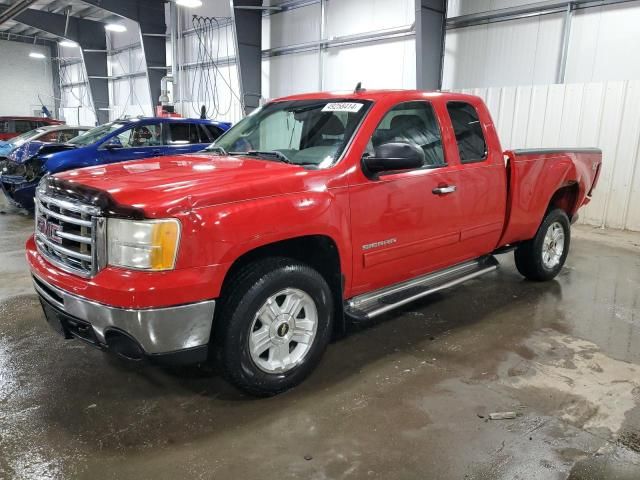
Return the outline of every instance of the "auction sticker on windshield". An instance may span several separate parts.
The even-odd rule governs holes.
[[[363,105],[362,103],[344,102],[340,102],[338,103],[328,103],[323,107],[322,112],[353,112],[353,113],[357,112],[361,109]]]

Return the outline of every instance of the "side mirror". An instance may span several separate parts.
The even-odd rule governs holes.
[[[421,168],[425,162],[425,155],[423,150],[419,147],[415,145],[406,143],[397,143],[386,143],[377,147],[373,156],[363,156],[362,163],[365,173],[375,177],[383,172],[388,172],[413,169]]]
[[[124,148],[123,147],[118,137],[113,137],[103,143],[102,146],[104,149],[111,150],[115,149]]]

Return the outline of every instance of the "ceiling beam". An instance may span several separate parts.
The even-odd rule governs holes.
[[[0,26],[20,13],[29,8],[36,0],[19,0],[18,2],[10,6],[0,14]]]

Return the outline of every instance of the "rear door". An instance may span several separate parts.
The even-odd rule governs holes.
[[[496,248],[504,226],[506,203],[506,172],[501,147],[491,119],[485,107],[475,98],[467,101],[450,101],[446,103],[448,126],[452,129],[455,140],[455,146],[450,154],[456,158],[458,173],[457,193],[460,203],[460,239],[462,248],[468,253],[470,258],[487,254]]]
[[[208,146],[213,141],[209,141],[208,136],[199,127],[198,123],[183,122],[171,122],[165,123],[166,135],[165,133],[166,153],[168,155],[190,153],[202,150]]]
[[[443,149],[443,144],[450,144],[452,140],[445,140],[452,131],[440,129],[441,119],[447,114],[427,100],[398,103],[386,113],[372,135],[366,153],[371,154],[378,145],[389,142],[413,143],[424,149],[426,161],[422,168],[382,175],[378,178],[367,178],[359,165],[350,189],[351,221],[353,248],[353,276],[352,293],[356,295],[454,264],[467,255],[460,248],[460,225],[462,213],[461,197],[455,187],[460,184],[460,172],[456,157]]]

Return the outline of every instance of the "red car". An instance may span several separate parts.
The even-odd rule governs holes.
[[[357,91],[351,94],[307,94],[274,100],[237,124],[202,153],[149,159],[81,169],[44,178],[37,192],[37,230],[27,243],[27,256],[48,322],[67,338],[76,337],[129,358],[198,363],[215,354],[228,381],[255,395],[272,395],[300,383],[317,365],[333,333],[351,320],[365,321],[430,294],[495,270],[499,264],[493,255],[514,249],[517,269],[532,281],[550,280],[560,272],[569,251],[570,224],[577,219],[579,207],[589,202],[599,174],[602,154],[598,149],[502,150],[490,113],[480,98],[462,94],[414,91]]]
[[[66,123],[63,121],[43,117],[32,117],[10,116],[0,116],[0,140],[7,140],[26,132],[49,125],[60,125]]]

